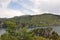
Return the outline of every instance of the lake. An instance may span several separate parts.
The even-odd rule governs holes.
[[[0,29],[0,35],[4,34],[5,33],[6,33],[5,29],[1,28]]]
[[[60,36],[60,26],[56,26],[58,27],[52,27],[54,31],[58,33]],[[1,28],[0,31],[0,35],[4,34],[5,33],[6,33],[5,29]],[[40,28],[47,28],[45,27],[37,27]],[[32,29],[28,29],[30,30],[34,29],[33,27]]]
[[[53,27],[53,30],[59,34],[60,36],[60,27]]]

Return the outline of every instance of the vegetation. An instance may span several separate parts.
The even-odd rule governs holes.
[[[0,39],[3,40],[59,40],[60,38],[60,36],[55,32],[53,31],[51,34],[52,28],[44,28],[34,29],[30,31],[29,32],[27,27],[25,27],[17,29],[17,24],[13,23],[15,22],[8,21],[7,24],[6,33],[0,36],[2,37]]]
[[[6,30],[6,34],[5,32],[2,36],[1,34],[0,40],[60,40],[60,35],[58,35],[58,33],[54,31],[52,31],[53,29],[48,27],[46,28],[39,28],[31,30],[28,29],[34,27],[48,26],[59,26],[60,24],[60,17],[59,19],[60,16],[55,15],[51,14],[41,14],[43,15],[38,15],[32,16],[28,15],[26,16],[16,17],[3,20],[2,18],[2,21],[0,23],[1,28],[3,28],[3,26]],[[37,21],[37,19],[38,19],[38,20]]]
[[[8,18],[4,19],[6,18],[2,18],[0,19],[5,25],[7,21],[15,22],[19,27],[26,27],[24,26],[32,27],[36,27],[49,26],[60,26],[60,15],[56,15],[48,13],[48,15],[46,12],[45,14],[37,15],[31,15],[21,16],[17,17],[17,16],[13,18]],[[37,19],[38,19],[38,20],[37,21]]]

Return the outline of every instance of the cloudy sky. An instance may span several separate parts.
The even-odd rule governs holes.
[[[0,0],[0,18],[2,18],[9,17],[7,18],[15,16],[28,15],[32,15],[41,14],[46,12],[50,13],[49,12],[51,13],[60,15],[60,0]]]

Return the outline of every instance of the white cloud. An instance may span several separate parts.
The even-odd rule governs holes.
[[[42,13],[46,12],[50,12],[55,14],[59,14],[60,12],[60,0],[31,0],[29,1],[33,2],[35,10],[37,9],[37,10],[42,12]]]
[[[31,13],[27,13],[27,14],[32,15],[41,14],[41,12],[38,7],[39,7],[40,1],[38,0],[28,0],[32,2],[31,3],[33,2],[33,7],[31,4],[31,6],[22,2],[21,3],[18,1],[16,2],[20,5],[21,5],[28,10],[30,10],[34,12],[30,14]],[[25,10],[24,12],[26,12]]]
[[[17,10],[7,9],[0,8],[0,17],[2,18],[7,17],[8,18],[16,16],[26,15],[20,11]]]
[[[38,5],[39,4],[40,5],[42,3],[47,3],[51,5],[54,4],[54,5],[60,3],[60,0],[29,0],[32,2],[36,5],[37,4]]]
[[[4,8],[6,8],[11,1],[12,0],[0,0],[0,5]]]
[[[41,14],[42,13],[39,9],[35,8],[33,8],[29,10],[31,10],[35,13],[30,14],[32,15]]]
[[[45,12],[56,13],[56,14],[60,13],[60,5],[59,5],[60,4],[60,0],[28,0],[31,1],[31,3],[33,3],[33,6],[30,6],[22,2],[19,2],[17,0],[18,4],[22,5],[25,8],[34,12],[35,12],[29,15],[35,15],[35,14],[40,14]],[[21,0],[22,1],[22,0]],[[29,13],[28,14],[29,14]]]
[[[7,8],[9,4],[11,1],[16,2],[18,0],[13,1],[15,0],[0,0],[0,18],[6,18],[4,17],[8,18],[16,16],[27,15],[18,10],[15,10]]]
[[[30,14],[30,13],[27,14],[33,15],[40,14],[46,12],[54,13],[55,14],[59,14],[60,12],[60,7],[59,3],[60,5],[60,0],[28,0],[32,2],[30,3],[33,3],[33,7],[32,5],[28,5],[28,3],[25,4],[24,2],[19,2],[23,0],[17,1],[19,0],[0,0],[0,17],[10,17],[22,15],[27,15],[25,14],[27,12],[24,8],[25,12],[24,10],[25,13],[22,13],[21,11],[17,10],[9,9],[7,8],[10,2],[13,1],[11,2],[16,2],[21,5],[28,10],[30,10],[34,12],[35,13]]]

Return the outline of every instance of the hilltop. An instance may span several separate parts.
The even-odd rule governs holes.
[[[39,15],[28,15],[22,16],[18,16],[11,18],[5,19],[7,18],[3,19],[5,18],[1,19],[0,20],[6,21],[10,21],[14,22],[18,25],[30,26],[28,27],[33,26],[39,26],[37,27],[42,26],[60,26],[60,15],[56,15],[48,13],[49,14],[46,13]]]

